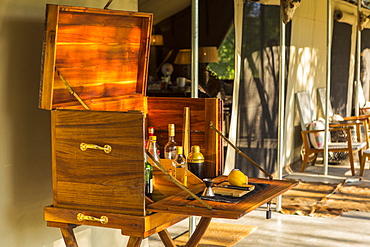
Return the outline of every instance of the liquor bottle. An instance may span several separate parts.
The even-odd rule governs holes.
[[[153,165],[155,165],[153,159],[147,156],[146,158],[145,165],[145,194],[150,198],[151,198],[153,191]],[[160,162],[160,158],[157,151],[158,147],[156,141],[156,136],[150,136],[146,151],[151,154],[153,157],[155,161]]]
[[[168,141],[164,148],[164,155],[165,159],[174,159],[176,155],[177,151],[177,144],[175,141],[175,128],[174,124],[168,124]]]
[[[191,147],[191,151],[188,156],[187,161],[188,166],[190,171],[201,179],[203,179],[204,165],[204,157],[202,153],[200,153],[200,147],[196,145]]]
[[[178,146],[177,149],[177,154],[174,159],[172,163],[174,167],[174,174],[173,176],[179,181],[185,185],[183,186],[187,186],[187,168],[186,159],[184,155],[183,154],[183,148],[182,146]]]
[[[154,136],[154,127],[148,127],[148,134],[147,138],[145,142],[145,145],[144,146],[146,150],[148,147],[150,136]]]
[[[152,198],[153,188],[153,168],[151,164],[147,161],[145,163],[145,195],[150,198]]]
[[[148,127],[148,136],[146,141],[145,142],[145,149],[148,149],[149,140],[151,136],[154,136],[154,127]],[[160,156],[160,150],[157,142],[156,146],[157,144],[157,151],[159,158]]]

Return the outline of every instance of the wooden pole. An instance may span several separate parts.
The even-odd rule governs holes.
[[[184,117],[182,139],[182,143],[184,152],[184,156],[187,157],[190,151],[190,107],[185,107],[184,110]]]

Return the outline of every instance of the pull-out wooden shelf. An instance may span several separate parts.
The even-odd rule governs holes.
[[[282,194],[291,188],[297,185],[298,182],[293,181],[275,180],[271,180],[255,178],[250,178],[249,181],[255,183],[269,184],[268,187],[238,203],[223,203],[210,201],[206,201],[212,208],[212,210],[205,208],[202,204],[195,200],[188,200],[189,196],[186,192],[182,192],[173,196],[168,197],[152,204],[148,205],[148,210],[155,212],[167,213],[186,214],[207,217],[218,218],[237,219],[241,217],[273,199],[274,198]],[[204,190],[204,185],[199,185],[192,188],[192,192],[196,194]],[[214,184],[220,183],[228,178],[224,176],[221,176],[214,179]]]
[[[275,198],[298,184],[296,181],[272,180],[254,178],[250,178],[249,181],[255,183],[270,184],[266,188],[238,203],[225,203],[206,201],[212,208],[212,210],[207,209],[201,204],[194,200],[188,200],[189,194],[185,192],[181,192],[177,194],[148,205],[148,210],[155,213],[145,216],[137,216],[81,210],[54,207],[52,206],[45,207],[44,213],[45,219],[50,227],[56,227],[60,228],[67,247],[78,247],[73,231],[73,228],[80,225],[86,225],[121,229],[123,235],[130,236],[130,240],[127,245],[129,247],[140,246],[143,239],[153,234],[158,233],[165,246],[170,247],[176,247],[166,229],[171,226],[185,219],[189,216],[193,215],[202,217],[194,233],[186,245],[192,247],[197,246],[208,226],[212,218],[218,218],[237,219],[241,217]],[[107,222],[103,224],[98,221],[87,220],[79,221],[77,215],[82,214],[99,219],[103,216],[107,217]],[[191,188],[192,193],[198,193],[204,190],[205,186],[200,184]],[[221,176],[214,179],[216,184],[226,180],[226,176]]]

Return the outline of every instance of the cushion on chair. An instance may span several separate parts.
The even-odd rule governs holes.
[[[314,148],[319,149],[323,149],[324,147],[324,143],[325,133],[324,131],[322,132],[310,133],[309,136],[311,144]],[[313,121],[310,125],[309,129],[312,130],[325,130],[325,120],[321,118],[319,120]],[[330,136],[329,134],[328,140],[330,140]]]
[[[370,115],[370,102],[366,102],[361,110],[363,115]]]
[[[335,121],[334,122],[340,121],[344,121],[344,119],[341,115],[337,114],[332,115],[334,116],[329,117],[329,122]]]

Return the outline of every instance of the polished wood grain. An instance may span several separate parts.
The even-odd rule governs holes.
[[[73,230],[79,225],[73,224],[57,222],[54,222],[48,221],[47,224],[48,227],[51,227],[60,228],[62,236],[67,247],[78,247],[77,241]]]
[[[54,205],[60,207],[101,210],[108,212],[112,212],[137,215],[145,215],[144,176],[144,156],[143,145],[144,135],[143,131],[144,117],[141,112],[133,113],[60,110],[52,112],[53,152],[55,156],[53,160],[54,196]],[[100,146],[109,145],[113,148],[110,154],[100,150],[89,149],[83,152],[80,148],[81,143],[95,144]]]
[[[212,219],[213,218],[207,217],[202,217],[197,226],[196,229],[192,235],[189,240],[186,244],[185,247],[195,247],[197,246],[209,225]]]
[[[190,111],[194,118],[201,120],[192,125],[191,136],[192,141],[203,140],[193,144],[200,145],[209,169],[209,176],[213,177],[217,176],[216,172],[219,165],[219,139],[214,131],[205,130],[210,127],[203,122],[216,121],[220,117],[218,110],[218,100],[208,100],[200,99],[195,101],[188,99],[177,101],[170,110],[156,110],[171,102],[164,98],[152,99],[144,97],[150,103],[146,103],[148,111],[148,117],[144,120],[144,114],[140,112],[77,111],[71,110],[62,110],[52,111],[53,165],[53,177],[54,205],[59,207],[89,210],[102,210],[110,212],[139,215],[145,215],[143,152],[144,132],[145,120],[158,131],[156,124],[163,126],[163,119],[169,119],[173,122],[182,122],[182,115],[184,106],[190,105],[194,111]],[[159,172],[155,170],[155,185],[163,196],[173,195],[181,190]],[[82,142],[95,144],[101,146],[108,145],[112,146],[112,152],[108,154],[98,150],[80,151],[79,146]],[[194,176],[189,176],[189,186],[202,182]],[[181,132],[182,124],[177,128]],[[159,137],[164,142],[168,139]],[[169,118],[167,114],[174,114]],[[213,137],[208,138],[207,134]]]
[[[72,228],[70,224],[67,228],[60,228],[61,230],[62,235],[66,245],[66,247],[78,247],[78,246],[73,230],[73,226]]]
[[[103,212],[99,211],[83,210],[60,208],[52,206],[48,206],[44,208],[44,218],[47,222],[49,227],[65,228],[69,225],[74,226],[82,225],[120,229],[123,235],[139,237],[145,238],[166,229],[171,226],[189,217],[185,215],[173,214],[153,213],[146,216],[137,216]],[[86,220],[81,222],[77,220],[77,215],[78,213],[99,218],[105,215],[108,219],[108,223],[103,225],[99,222],[90,221]]]
[[[181,143],[184,107],[190,107],[190,125],[191,145],[199,145],[206,159],[207,176],[213,177],[219,175],[222,162],[222,147],[219,137],[208,128],[211,120],[221,131],[222,123],[222,102],[216,99],[145,98],[146,92],[147,72],[152,20],[152,14],[68,6],[47,5],[39,108],[52,110],[52,165],[53,205],[44,208],[44,216],[49,226],[60,228],[67,246],[78,246],[72,228],[82,225],[120,229],[122,234],[131,237],[127,246],[140,246],[142,239],[158,232],[166,246],[175,246],[166,229],[194,214],[190,212],[182,213],[155,213],[148,208],[154,201],[144,196],[144,145],[146,127],[150,125],[155,127],[159,142],[162,148],[167,140],[167,124],[172,123],[176,124],[176,142]],[[163,198],[182,193],[180,189],[155,168],[155,190]],[[110,153],[94,149],[80,150],[81,142],[102,146],[109,145],[113,148]],[[195,246],[199,241],[209,223],[207,217],[197,229],[196,237],[190,243]],[[197,189],[203,187],[203,182],[189,172],[188,181],[189,187]],[[79,221],[77,217],[79,213],[99,219],[102,215],[109,219],[105,225],[98,221],[85,220]],[[91,110],[87,112],[68,90],[60,75]]]
[[[212,178],[220,174],[218,173],[219,171],[220,162],[219,157],[221,157],[220,152],[221,141],[221,137],[213,130],[208,126],[212,122],[218,130],[222,131],[222,124],[218,121],[220,118],[219,111],[219,107],[217,99],[205,99],[205,108],[206,116],[204,124],[205,126],[205,138],[206,136],[205,150],[212,150],[212,152],[208,152],[204,153],[205,163],[204,173],[204,177]]]
[[[128,244],[127,242],[127,247],[140,247],[142,242],[143,238],[139,237],[132,237],[132,235],[129,239]]]
[[[153,171],[154,179],[154,184],[155,190],[159,190],[162,195],[160,199],[176,194],[182,191],[184,191],[174,183],[161,171],[157,168],[155,166]],[[195,175],[189,171],[188,170],[188,175],[187,177],[188,183],[187,187],[192,187],[203,183],[204,182]],[[166,159],[161,159],[161,165],[168,171],[169,169],[173,169],[173,167],[172,160]]]
[[[206,169],[205,174],[209,177],[215,177],[219,175],[220,168],[222,160],[220,150],[221,144],[221,140],[214,131],[210,130],[208,122],[213,121],[221,131],[222,130],[220,110],[220,100],[216,99],[208,99],[200,98],[196,99],[184,98],[172,98],[148,97],[148,126],[152,126],[155,128],[159,146],[163,148],[168,140],[167,124],[171,123],[175,124],[175,140],[178,144],[182,144],[183,118],[182,118],[185,106],[190,108],[190,146],[198,145],[205,158],[205,165]]]
[[[297,185],[298,181],[272,180],[254,178],[250,178],[249,181],[255,183],[265,183],[270,185],[270,186],[256,194],[249,197],[238,203],[230,204],[232,203],[224,203],[208,201],[207,202],[214,210],[210,210],[206,208],[198,202],[194,200],[186,200],[190,196],[185,192],[181,192],[176,195],[168,197],[162,200],[149,205],[148,204],[148,209],[155,212],[161,212],[163,213],[168,212],[182,214],[190,214],[198,216],[220,218],[237,219],[252,211],[276,197],[282,194],[291,188]],[[191,188],[192,193],[198,193],[204,190],[205,186],[202,184]],[[214,179],[216,184],[224,181],[228,178],[225,176],[221,176]]]
[[[147,98],[140,95],[136,97],[121,96],[117,97],[105,98],[86,100],[83,101],[89,106],[90,110],[107,111],[140,111],[146,114],[147,112]],[[54,104],[55,109],[65,109],[82,110],[86,110],[80,103],[76,101],[71,101],[73,102]]]
[[[71,95],[55,70],[57,68],[69,85],[83,101],[113,97],[145,95],[152,20],[152,14],[121,11],[116,11],[52,5],[47,5],[47,20],[43,53],[40,107],[44,109],[53,109],[72,103],[76,103],[76,99]]]
[[[163,243],[166,247],[176,247],[176,246],[170,235],[167,230],[164,230],[158,233],[158,234],[160,237]]]
[[[52,109],[52,100],[53,82],[55,70],[55,66],[56,36],[57,34],[56,29],[58,17],[59,15],[58,6],[52,5],[46,9],[45,34],[43,44],[43,56],[41,68],[41,79],[39,103],[39,107],[43,109]]]

